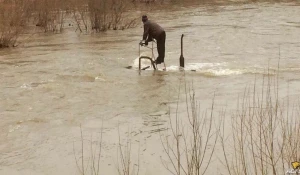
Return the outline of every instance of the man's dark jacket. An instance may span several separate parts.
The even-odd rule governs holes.
[[[164,29],[156,23],[149,20],[144,23],[144,29],[143,40],[146,40],[147,39],[148,41],[152,41],[153,38],[157,40],[159,40],[159,36],[164,32]],[[147,38],[148,35],[148,40]]]

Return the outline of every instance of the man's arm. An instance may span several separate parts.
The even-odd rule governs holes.
[[[150,42],[154,41],[153,40],[153,38],[150,34],[145,42],[147,43]]]
[[[146,22],[144,25],[144,29],[143,40],[146,40],[149,34],[149,23]]]

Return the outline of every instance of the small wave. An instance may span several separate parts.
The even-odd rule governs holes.
[[[200,63],[197,65],[188,65],[183,69],[186,71],[192,71],[208,76],[221,76],[234,75],[238,75],[244,73],[240,70],[234,70],[227,68],[218,67],[217,65],[221,65],[219,64],[210,64],[212,63],[204,64],[200,64]],[[179,67],[177,66],[169,66],[168,68],[167,66],[167,71],[175,71],[179,70]]]
[[[14,126],[10,125],[9,127],[9,131],[10,133],[16,131],[14,130],[18,130],[21,126],[19,125]]]
[[[57,80],[65,81],[78,82],[93,82],[95,81],[95,77],[94,76],[86,75],[57,75]]]
[[[223,76],[234,75],[238,75],[244,73],[240,70],[236,69],[232,69],[228,68],[227,63],[191,63],[193,64],[188,64],[185,69],[186,70],[197,71],[195,72],[201,73],[208,76]]]
[[[288,68],[284,68],[280,69],[281,71],[286,72],[299,72],[300,70],[300,68],[298,67],[286,67]]]
[[[199,70],[204,69],[217,68],[227,66],[227,63],[189,63],[191,64],[187,64],[185,70]]]
[[[29,84],[25,84],[25,83],[20,87],[23,89],[32,89],[31,85]]]
[[[243,74],[242,71],[238,70],[222,69],[217,70],[209,69],[208,70],[203,72],[205,75],[217,76],[221,76],[236,75]]]
[[[44,81],[40,82],[34,82],[29,84],[25,83],[21,86],[21,88],[26,89],[31,89],[35,88],[39,86],[48,84],[48,82]],[[49,80],[50,83],[52,80]]]
[[[102,81],[106,81],[103,77],[97,76],[96,75],[95,80]]]

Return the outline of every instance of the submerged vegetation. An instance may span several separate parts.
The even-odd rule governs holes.
[[[76,32],[84,32],[88,33],[93,32],[101,32],[109,30],[122,30],[138,26],[137,25],[141,12],[146,12],[160,8],[165,10],[169,8],[161,7],[162,3],[168,6],[175,4],[194,2],[204,4],[213,5],[224,4],[224,1],[209,0],[62,0],[64,1],[56,0],[0,0],[0,48],[15,46],[16,42],[20,35],[24,33],[27,28],[31,29],[31,28],[36,26],[44,32],[60,33],[67,27],[73,27]],[[243,1],[238,1],[235,3],[254,2],[259,2],[259,0],[247,0]],[[228,3],[234,3],[234,1],[228,1]]]
[[[9,1],[4,1],[0,3],[0,48],[14,46],[20,34],[22,33],[26,26],[28,21],[27,21],[30,17],[30,13],[28,10],[30,5],[23,1],[13,1],[7,2]]]
[[[2,0],[0,3],[0,48],[14,46],[19,36],[28,28],[36,26],[45,32],[52,32],[57,33],[62,32],[65,27],[74,26],[76,31],[85,32],[99,32],[112,29],[115,30],[122,30],[128,28],[135,27],[137,24],[137,18],[126,14],[129,10],[133,8],[133,2],[126,0],[66,0],[62,1],[58,0]]]

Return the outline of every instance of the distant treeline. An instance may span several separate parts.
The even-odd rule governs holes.
[[[137,17],[132,15],[130,16],[128,12],[130,9],[134,8],[135,1],[129,0],[0,0],[0,48],[14,46],[19,36],[30,26],[37,26],[45,32],[60,32],[67,26],[74,26],[77,31],[84,32],[82,31],[88,32],[92,31],[99,32],[111,29],[116,30],[120,30],[137,26]]]

